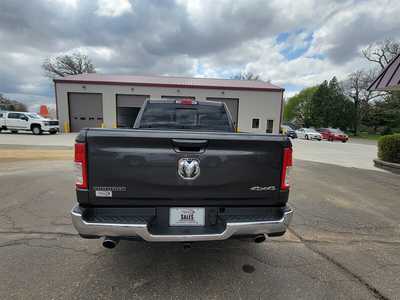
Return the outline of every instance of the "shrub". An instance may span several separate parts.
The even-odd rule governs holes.
[[[399,163],[400,163],[400,134],[395,134],[391,135],[387,135],[382,137],[378,140],[378,155],[379,159],[390,162]]]

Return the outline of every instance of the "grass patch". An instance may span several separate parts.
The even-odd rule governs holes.
[[[378,141],[379,138],[383,136],[379,134],[373,134],[365,132],[360,132],[359,135],[356,136],[352,133],[348,133],[349,137],[352,138],[356,138],[365,139],[369,140]]]

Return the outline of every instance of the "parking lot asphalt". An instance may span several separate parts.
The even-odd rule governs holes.
[[[42,161],[0,162],[0,270],[0,299],[126,299],[135,298],[186,299],[400,299],[400,237],[399,214],[400,176],[382,172],[304,161],[297,159],[292,175],[293,186],[290,196],[290,203],[295,209],[295,215],[289,232],[285,237],[274,239],[262,244],[234,240],[221,242],[194,243],[190,250],[185,250],[181,244],[169,243],[154,244],[123,241],[113,250],[104,249],[98,240],[83,240],[76,235],[69,217],[69,211],[74,202],[72,164],[67,161]]]

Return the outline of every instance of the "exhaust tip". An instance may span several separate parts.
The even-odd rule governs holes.
[[[119,241],[119,240],[111,238],[105,237],[102,244],[104,248],[111,249],[115,248]]]
[[[266,239],[265,235],[263,234],[259,234],[261,235],[257,235],[254,239],[254,242],[257,243],[261,243],[265,241]]]

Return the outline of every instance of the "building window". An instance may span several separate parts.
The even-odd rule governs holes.
[[[252,119],[252,128],[259,128],[260,119],[256,118]]]
[[[272,133],[273,131],[273,120],[267,120],[266,134],[267,133]]]

